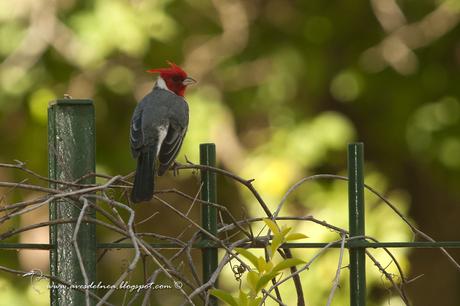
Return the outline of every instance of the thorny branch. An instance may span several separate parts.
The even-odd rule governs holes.
[[[195,305],[199,299],[207,305],[209,301],[209,289],[213,288],[223,268],[236,259],[246,272],[252,269],[233,251],[237,247],[254,247],[267,246],[272,237],[269,231],[266,236],[253,235],[252,223],[263,221],[263,217],[236,219],[224,205],[202,201],[198,196],[201,190],[201,185],[194,194],[190,195],[176,189],[156,190],[154,199],[187,223],[186,227],[176,238],[154,233],[136,232],[136,226],[150,221],[160,213],[156,212],[136,223],[136,209],[115,199],[113,195],[115,190],[120,190],[123,197],[131,188],[130,174],[123,176],[112,176],[90,173],[73,182],[67,182],[52,180],[26,168],[24,163],[17,160],[15,164],[0,164],[0,168],[8,168],[20,171],[45,184],[52,183],[66,189],[57,189],[30,183],[28,179],[20,182],[0,182],[0,187],[8,190],[2,200],[4,204],[12,191],[19,192],[25,190],[34,192],[36,198],[4,205],[0,207],[0,225],[5,225],[14,218],[28,213],[46,205],[57,199],[68,199],[79,205],[81,210],[77,219],[65,218],[30,224],[17,228],[5,226],[7,230],[0,234],[0,241],[16,236],[24,232],[43,227],[56,226],[62,224],[74,224],[72,242],[86,286],[89,281],[77,237],[83,222],[91,223],[120,235],[116,242],[127,240],[131,242],[134,252],[128,265],[113,284],[117,285],[126,280],[140,264],[145,266],[149,260],[156,266],[151,275],[145,274],[144,282],[154,282],[163,274],[175,284],[179,280],[183,286],[177,288],[184,298],[184,305]],[[290,279],[294,280],[298,297],[298,305],[304,305],[305,301],[299,277],[324,253],[333,246],[340,244],[340,252],[335,275],[326,305],[331,304],[335,292],[340,286],[340,275],[346,242],[358,239],[363,239],[378,242],[374,238],[366,236],[360,237],[350,237],[346,230],[310,216],[279,216],[280,212],[291,194],[305,183],[313,180],[324,179],[334,179],[346,181],[347,177],[325,174],[315,175],[304,178],[292,186],[283,197],[274,212],[270,211],[267,204],[252,184],[253,180],[247,180],[225,170],[209,166],[197,165],[187,161],[187,165],[178,165],[174,169],[208,170],[232,179],[249,190],[267,216],[276,222],[282,220],[309,222],[336,232],[341,236],[340,240],[330,242],[322,248],[301,268],[291,270],[290,274],[281,279],[275,280],[270,288],[263,291],[263,303],[268,297],[280,305],[284,305],[278,287]],[[193,245],[204,235],[224,252],[217,268],[206,283],[201,282],[192,253]],[[382,274],[390,283],[405,304],[410,305],[403,286],[411,281],[405,278],[402,269],[394,255],[387,249],[383,248],[398,270],[399,276],[392,275],[367,249],[366,254]],[[220,221],[217,235],[211,234],[190,216],[191,207],[198,205],[211,205],[219,211]],[[416,235],[430,241],[434,241],[431,237],[418,229],[390,202],[373,188],[366,185],[365,187],[402,219]],[[98,305],[112,305],[109,301],[115,291],[114,287],[99,295],[88,289],[76,289],[85,293],[85,301],[88,306],[93,299]],[[125,291],[124,305],[134,305],[143,294],[142,305],[148,305],[152,293],[152,289],[133,293],[129,298]],[[166,241],[177,246],[174,253],[167,255],[151,245],[148,239],[151,237],[160,241]],[[166,194],[175,195],[179,199],[189,204],[183,212],[161,196]],[[104,184],[82,184],[78,182],[93,175],[107,180]],[[0,270],[23,276],[26,272],[0,266]],[[41,275],[55,282],[70,286],[68,282],[55,276]],[[92,208],[106,220],[91,218],[86,212]],[[460,266],[444,248],[440,248],[450,261],[460,270]],[[281,256],[290,257],[290,249],[281,247]],[[185,231],[193,233],[187,241],[181,239]],[[128,213],[127,218],[117,210],[122,209]],[[101,260],[108,251],[104,250],[97,261]],[[276,296],[270,292],[276,290]],[[223,217],[227,218],[226,224]]]

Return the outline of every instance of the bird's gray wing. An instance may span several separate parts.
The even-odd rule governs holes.
[[[168,132],[162,144],[158,157],[160,165],[159,164],[158,175],[164,174],[174,160],[178,154],[185,136],[187,129],[175,124],[171,124],[169,127]]]
[[[130,136],[130,141],[132,154],[135,158],[139,155],[139,151],[144,144],[144,138],[142,126],[142,120],[143,108],[138,105],[135,110],[131,121]]]

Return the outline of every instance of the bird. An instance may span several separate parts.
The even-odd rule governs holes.
[[[152,90],[137,104],[132,116],[130,130],[130,145],[133,158],[137,159],[137,163],[133,186],[131,193],[131,201],[135,203],[151,200],[153,196],[155,172],[159,176],[163,175],[175,160],[181,147],[188,128],[189,118],[189,108],[184,96],[187,86],[195,84],[195,80],[187,75],[185,71],[174,63],[167,61],[169,67],[146,70],[148,73],[159,74]]]

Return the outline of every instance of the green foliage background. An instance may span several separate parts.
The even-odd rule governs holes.
[[[290,186],[304,176],[319,173],[345,174],[346,143],[363,140],[366,147],[366,181],[389,197],[424,230],[440,240],[458,240],[460,148],[460,74],[460,46],[459,37],[460,3],[456,0],[286,1],[164,0],[21,0],[1,0],[0,5],[0,157],[1,162],[24,161],[32,169],[43,174],[47,172],[46,112],[49,101],[69,94],[75,98],[93,98],[97,116],[97,171],[113,175],[130,173],[135,167],[128,150],[129,121],[136,102],[153,87],[153,78],[144,70],[164,66],[167,59],[181,65],[200,83],[187,92],[191,115],[190,129],[179,158],[198,162],[198,143],[213,142],[217,143],[220,166],[247,178],[255,178],[255,185],[273,209]],[[460,304],[458,271],[435,250],[394,250],[409,276],[425,275],[407,287],[414,305],[456,305]],[[346,188],[343,182],[312,182],[293,194],[282,215],[313,215],[338,226],[347,227]],[[411,232],[383,205],[367,194],[367,233],[383,241],[412,240]],[[302,277],[308,305],[323,305],[334,278],[338,253],[331,250]],[[46,287],[39,294],[25,281],[0,273],[0,305],[38,305],[40,299],[47,303]],[[264,215],[256,202],[241,188],[221,179],[220,198],[238,217]],[[399,301],[385,289],[389,286],[373,266],[368,265],[369,305],[398,305]],[[160,187],[177,187],[194,195],[198,184],[192,174],[184,171],[179,177],[168,176],[159,180]],[[295,232],[305,232],[313,242],[337,239],[337,235],[311,225],[296,223]],[[24,267],[24,259],[14,252],[2,251],[1,264]],[[341,289],[336,294],[335,305],[347,305],[347,274],[344,269]],[[128,255],[113,256],[99,267],[99,276],[111,275],[110,268]],[[220,283],[225,289],[238,288],[230,272],[226,271]],[[22,178],[18,173],[1,169],[1,180],[18,181]],[[315,250],[298,250],[296,256],[308,259]],[[161,223],[161,232],[169,233],[177,229],[166,222]],[[7,203],[27,196],[14,193],[2,200]],[[174,305],[174,298],[163,293],[164,305]],[[139,210],[147,216],[157,206],[143,206]],[[157,224],[146,226],[146,230],[159,231]],[[44,212],[39,216],[32,216],[27,223],[46,216]],[[23,218],[8,226],[25,225]],[[288,295],[287,305],[294,305],[292,294]],[[375,251],[384,264],[390,260]],[[292,283],[282,290],[292,293]],[[452,251],[458,260],[460,252]],[[1,232],[10,228],[3,224]]]

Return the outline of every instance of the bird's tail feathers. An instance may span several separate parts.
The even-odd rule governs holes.
[[[135,175],[133,188],[131,194],[131,200],[135,203],[152,200],[154,188],[154,167],[156,155],[156,146],[151,146],[141,152],[137,159],[137,166]]]

